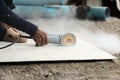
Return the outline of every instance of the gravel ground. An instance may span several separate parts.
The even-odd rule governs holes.
[[[67,62],[44,62],[26,63],[11,63],[13,64],[8,63],[4,64],[0,63],[0,80],[120,80],[120,62],[118,59],[117,63],[116,63],[112,61],[88,61],[84,62],[80,61],[76,61],[72,62],[73,61]],[[118,33],[116,34],[120,35],[120,19],[113,17],[106,21],[97,21],[81,20],[81,25],[89,26],[93,26],[91,27],[90,28],[94,31],[101,30],[110,33]],[[120,55],[118,54],[117,54],[113,56],[115,56],[119,59],[120,59]]]

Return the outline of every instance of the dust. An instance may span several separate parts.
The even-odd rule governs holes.
[[[34,16],[35,19],[31,19],[27,20],[35,24],[41,29],[48,33],[49,35],[49,33],[52,34],[61,34],[68,33],[70,32],[79,34],[80,36],[84,36],[87,40],[88,41],[95,45],[99,48],[112,53],[119,53],[120,51],[120,41],[118,35],[116,34],[104,32],[105,31],[100,30],[96,32],[93,32],[92,29],[95,29],[93,28],[97,26],[94,24],[93,25],[94,21],[91,22],[90,20],[86,20],[87,22],[86,24],[84,20],[82,21],[75,18],[76,12],[76,8],[75,6],[71,6],[70,9],[70,11],[71,13],[67,15],[65,13],[66,17],[65,16],[61,17],[63,16],[60,17],[59,15],[59,18],[39,18],[38,15],[39,15],[38,13],[36,17]],[[26,14],[22,15],[23,17],[27,15],[24,15]],[[51,14],[47,14],[50,15],[51,17]],[[21,12],[20,14],[22,14]]]
[[[91,26],[89,22],[89,25],[85,23],[84,25],[84,21],[79,20],[72,17],[70,18],[62,18],[56,19],[58,18],[52,19],[33,19],[27,20],[37,25],[38,27],[39,25],[39,28],[47,32],[47,33],[58,34],[70,33],[74,33],[84,37],[86,40],[99,48],[111,53],[119,53],[120,51],[120,42],[119,37],[118,35],[114,33],[115,34],[111,33],[108,33],[101,30],[95,31],[97,32],[92,31],[92,29],[97,25],[93,25],[91,22]],[[89,19],[88,21],[90,22]]]
[[[85,38],[86,39],[88,39],[86,40],[90,42],[99,48],[111,53],[114,54],[120,53],[120,48],[119,50],[120,46],[120,40],[118,35],[114,33],[108,33],[100,30],[94,33],[89,30],[85,29],[87,30],[83,29],[85,30],[81,31],[82,32],[81,35],[82,33]]]

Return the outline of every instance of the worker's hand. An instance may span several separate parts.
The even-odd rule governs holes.
[[[36,46],[41,46],[49,44],[48,43],[48,39],[46,33],[39,29],[38,29],[33,37],[34,41],[36,42]]]
[[[17,41],[19,43],[26,43],[27,41],[27,39],[25,38],[20,37],[18,41],[18,38],[20,35],[19,31],[11,26],[8,25],[2,22],[1,25],[2,23],[3,27],[7,30],[7,32],[5,36],[3,41],[9,42],[13,42]]]

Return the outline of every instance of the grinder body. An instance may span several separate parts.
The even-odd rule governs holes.
[[[50,34],[47,35],[48,39],[48,43],[59,44],[63,46],[70,46],[75,45],[76,41],[76,37],[71,33],[65,33],[67,34],[62,34],[58,35]]]
[[[47,34],[48,39],[48,43],[56,44],[60,44],[62,46],[72,46],[76,44],[76,38],[74,34],[70,33],[65,33],[67,34]],[[33,37],[23,36],[21,34],[21,37],[28,38],[32,39],[31,38]]]

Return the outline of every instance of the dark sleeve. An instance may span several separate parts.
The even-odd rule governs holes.
[[[13,0],[4,0],[5,3],[9,8],[14,9],[15,7],[14,3],[13,5]]]
[[[4,38],[7,32],[7,31],[1,24],[0,27],[0,40],[1,42]]]
[[[2,21],[11,26],[17,29],[27,33],[31,35],[32,37],[36,32],[38,28],[37,27],[37,26],[21,18],[13,12],[11,10],[9,7],[7,7],[4,1],[5,0],[0,0],[0,21]]]

